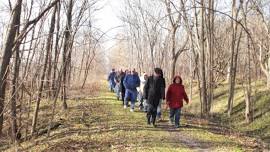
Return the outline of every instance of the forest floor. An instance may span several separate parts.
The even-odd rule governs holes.
[[[200,152],[223,151],[267,151],[257,139],[234,132],[227,128],[184,112],[181,118],[181,126],[178,130],[168,123],[168,111],[164,112],[164,120],[158,123],[156,128],[146,124],[146,120],[145,113],[136,109],[134,113],[129,112],[129,109],[123,109],[122,103],[116,100],[114,94],[107,91],[106,87],[103,87],[97,95],[90,97],[77,97],[68,101],[69,107],[67,111],[58,113],[55,120],[60,124],[58,128],[52,131],[49,138],[45,134],[29,141],[20,143],[16,150],[21,151],[48,151],[52,152],[67,151],[145,151],[196,151]],[[11,145],[6,147],[0,144],[0,151],[14,151]],[[49,110],[49,106],[43,105],[41,109],[45,112]],[[41,116],[42,122],[48,122],[49,117]],[[38,125],[43,126],[42,123]]]

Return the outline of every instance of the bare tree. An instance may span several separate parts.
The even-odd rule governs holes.
[[[67,86],[68,66],[71,59],[69,53],[71,48],[72,42],[71,43],[72,37],[71,33],[72,31],[72,18],[73,2],[74,4],[73,0],[69,0],[68,4],[67,17],[67,22],[64,35],[65,35],[65,42],[63,47],[64,47],[63,53],[62,56],[62,60],[63,60],[62,64],[63,68],[62,89],[62,95],[61,100],[62,98],[63,104],[62,102],[63,109],[67,109],[67,105],[66,100],[67,96],[66,92]]]
[[[6,84],[6,80],[8,73],[8,69],[11,57],[13,52],[12,52],[14,45],[16,35],[17,29],[18,31],[18,26],[20,22],[21,9],[22,5],[22,0],[17,0],[13,10],[11,20],[7,34],[7,38],[3,49],[4,54],[3,55],[3,59],[1,65],[0,78],[0,135],[2,134],[3,122],[4,106],[5,96]]]
[[[230,73],[229,84],[229,93],[228,104],[228,108],[227,112],[229,117],[230,117],[232,111],[234,96],[236,74],[237,68],[237,64],[240,42],[242,35],[242,33],[243,29],[240,30],[239,38],[237,40],[238,30],[239,25],[235,20],[231,20],[232,34],[231,42],[232,40],[231,47],[231,53],[230,66],[230,70],[229,75]],[[242,3],[240,3],[240,7],[239,5],[237,9],[236,2],[236,0],[233,0],[232,7],[232,17],[237,19]]]
[[[185,41],[184,39],[182,46],[178,49],[176,47],[176,37],[177,31],[180,26],[182,18],[182,14],[179,12],[178,12],[176,20],[174,17],[174,13],[172,12],[171,3],[173,3],[169,0],[165,0],[166,7],[170,24],[171,28],[170,32],[171,36],[169,37],[171,37],[170,42],[171,40],[171,52],[172,56],[171,71],[171,79],[172,81],[175,75],[176,65],[178,59],[181,54],[182,53],[187,49],[185,48],[188,42],[188,38],[187,36]]]
[[[39,108],[42,95],[43,87],[44,89],[44,83],[46,74],[47,66],[48,68],[49,55],[50,55],[53,37],[55,26],[55,18],[57,9],[57,5],[55,5],[53,15],[52,14],[51,20],[49,32],[47,40],[46,49],[45,47],[46,52],[45,57],[44,64],[41,76],[40,85],[38,90],[38,94],[36,104],[34,114],[33,116],[32,127],[31,133],[33,136],[36,131],[36,124],[37,124]]]

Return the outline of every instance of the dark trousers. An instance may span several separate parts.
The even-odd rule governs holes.
[[[121,93],[122,104],[124,105],[125,97],[125,90],[122,90]]]
[[[157,112],[157,107],[154,106],[149,104],[147,110],[147,120],[148,124],[151,124],[151,121],[154,125],[155,124]]]

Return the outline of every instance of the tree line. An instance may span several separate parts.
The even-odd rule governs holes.
[[[102,7],[98,0],[69,0],[65,1],[55,0],[42,0],[38,1],[30,0],[10,0],[4,3],[1,7],[3,22],[1,25],[1,45],[0,92],[0,137],[10,137],[15,144],[20,139],[28,140],[38,134],[39,116],[41,102],[49,102],[51,111],[46,111],[50,114],[50,122],[48,122],[48,137],[50,134],[50,130],[55,120],[57,100],[61,98],[62,108],[64,110],[68,108],[67,100],[69,90],[73,87],[77,87],[84,88],[89,82],[89,72],[93,71],[103,66],[102,62],[104,54],[101,45],[104,33],[97,27],[93,23],[95,15]]]
[[[189,81],[190,93],[190,97],[192,100],[193,88],[199,90],[201,106],[201,116],[206,117],[210,116],[216,89],[224,82],[228,82],[227,116],[231,116],[234,103],[234,97],[236,85],[241,84],[245,93],[246,121],[249,122],[253,121],[252,111],[254,100],[252,97],[256,91],[253,82],[260,80],[264,81],[267,88],[270,89],[270,64],[269,47],[270,11],[269,13],[270,2],[266,0],[228,0],[224,1],[218,0],[155,0],[151,1],[133,0],[124,0],[124,8],[121,12],[121,19],[125,26],[122,36],[125,41],[120,41],[123,46],[128,46],[129,50],[129,59],[132,63],[126,61],[125,66],[130,66],[134,65],[140,72],[144,71],[149,72],[150,67],[160,67],[165,69],[167,80],[170,83],[175,74],[180,74]]]

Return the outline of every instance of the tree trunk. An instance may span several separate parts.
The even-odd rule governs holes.
[[[46,79],[45,90],[47,93],[47,98],[50,98],[51,96],[51,89],[52,91],[51,84],[51,79],[52,65],[52,49],[50,49],[48,57],[48,68],[46,76]]]
[[[230,79],[230,85],[229,92],[228,109],[228,116],[230,117],[232,111],[233,105],[234,96],[235,86],[236,78],[237,66],[238,60],[239,48],[242,35],[242,30],[241,30],[239,38],[237,44],[234,56],[232,56],[233,60],[232,67],[230,71],[231,74]]]
[[[193,98],[192,94],[193,96],[193,76],[192,61],[193,57],[192,53],[192,49],[194,49],[192,45],[192,48],[190,50],[190,59],[189,68],[190,72],[189,70],[190,74],[189,72],[190,79],[189,86],[190,86],[189,90],[190,88],[189,96],[189,100],[192,101],[192,96]],[[193,41],[190,42],[193,43]]]
[[[172,69],[171,74],[171,81],[173,81],[175,74],[176,69],[176,65],[178,57],[178,55],[176,55],[176,36],[177,26],[175,26],[173,22],[171,23],[172,29],[171,39],[172,43],[172,48],[171,53],[172,51],[172,56],[171,71]]]
[[[12,138],[13,142],[16,142],[19,136],[16,135],[18,135],[17,132],[18,129],[17,124],[17,116],[16,109],[17,111],[16,105],[18,98],[18,82],[20,62],[20,58],[19,47],[15,48],[15,54],[16,52],[14,67],[14,73],[12,81],[12,90],[11,107],[11,122],[12,134]],[[18,26],[17,33],[19,33],[19,28]]]
[[[60,30],[60,11],[61,7],[60,3],[57,4],[58,12],[57,10],[57,15],[56,30],[57,30],[56,33],[56,37],[54,49],[54,59],[53,70],[52,87],[52,97],[55,98],[56,96],[56,82],[57,66],[59,58],[60,51],[59,50],[60,32],[59,34]]]
[[[22,5],[22,0],[17,0],[14,8],[12,12],[11,21],[8,29],[7,36],[3,49],[4,54],[3,55],[3,59],[1,65],[0,78],[0,137],[1,137],[3,125],[4,104],[5,96],[6,85],[6,81],[8,73],[8,69],[10,62],[10,61],[12,54],[12,49],[14,45],[14,41],[16,36],[16,32],[19,24],[20,22],[21,9]]]
[[[267,88],[270,89],[270,71],[269,74],[267,76]]]
[[[208,106],[207,95],[206,78],[205,61],[205,30],[204,32],[205,24],[204,19],[205,11],[204,4],[204,0],[201,0],[202,9],[201,10],[201,36],[200,45],[201,49],[200,56],[201,65],[200,63],[201,71],[201,86],[202,84],[201,91],[203,107],[203,113],[206,117],[208,114]]]
[[[45,79],[47,68],[47,66],[49,58],[49,54],[51,49],[53,38],[54,31],[55,27],[55,19],[57,7],[55,6],[54,12],[52,16],[51,21],[49,32],[49,33],[46,46],[46,52],[45,56],[44,65],[41,76],[39,89],[38,90],[38,94],[35,109],[33,117],[32,124],[31,135],[33,136],[36,131],[36,126],[38,118],[39,107],[42,96],[42,93]]]
[[[59,94],[61,87],[61,83],[62,73],[63,75],[62,69],[61,69],[58,75],[59,75],[57,82],[58,84],[57,88],[55,93],[56,93],[53,100],[52,113],[51,119],[49,125],[47,135],[48,138],[50,135],[50,133],[54,119],[56,106],[58,94]]]
[[[267,69],[266,67],[267,71],[267,87],[270,91],[270,57],[268,57],[267,62]]]
[[[235,45],[236,31],[237,33],[235,22],[234,20],[231,20],[232,34],[231,52],[231,57],[229,70],[229,91],[228,106],[227,113],[229,117],[230,117],[232,109],[233,104],[234,90],[235,77],[234,74],[236,70],[234,65],[235,61],[234,60],[236,55],[235,54]],[[236,17],[236,0],[233,0],[232,5],[232,16],[233,18]]]
[[[173,57],[172,59],[171,68],[171,80],[172,82],[174,78],[176,71],[175,73],[176,69],[177,57]]]
[[[214,63],[213,57],[214,59],[214,11],[212,11],[214,8],[214,0],[209,0],[208,4],[210,9],[208,11],[208,42],[209,46],[208,47],[209,55],[209,59],[208,76],[209,76],[208,79],[209,83],[208,81],[209,86],[208,93],[208,98],[207,111],[210,112],[211,108],[212,100],[213,102],[214,92],[214,73],[213,71],[214,65],[213,61]]]
[[[245,112],[245,119],[247,123],[250,123],[251,121],[251,117],[252,119],[251,115],[251,111],[252,113],[251,108],[251,96],[249,95],[251,95],[250,91],[248,87],[246,87],[245,90],[245,105],[246,103]]]
[[[61,100],[62,98],[63,104],[62,102],[63,109],[67,109],[66,96],[67,81],[68,75],[68,68],[71,56],[70,57],[71,47],[71,39],[72,21],[72,14],[73,4],[73,0],[70,0],[67,14],[67,23],[65,31],[65,40],[63,54],[63,80],[62,95]]]
[[[252,99],[251,94],[252,96],[252,92],[251,87],[252,89],[251,82],[251,76],[252,78],[251,71],[251,55],[250,40],[248,34],[246,34],[247,51],[247,55],[246,62],[247,67],[245,71],[246,74],[244,74],[248,76],[246,78],[245,95],[245,104],[246,102],[245,116],[246,122],[249,123],[252,121],[253,115],[253,110],[252,112],[253,104]],[[245,27],[248,28],[247,20],[248,4],[249,3],[245,2],[245,10],[243,6],[242,9],[242,10],[244,18]],[[243,4],[243,1],[240,2]]]

